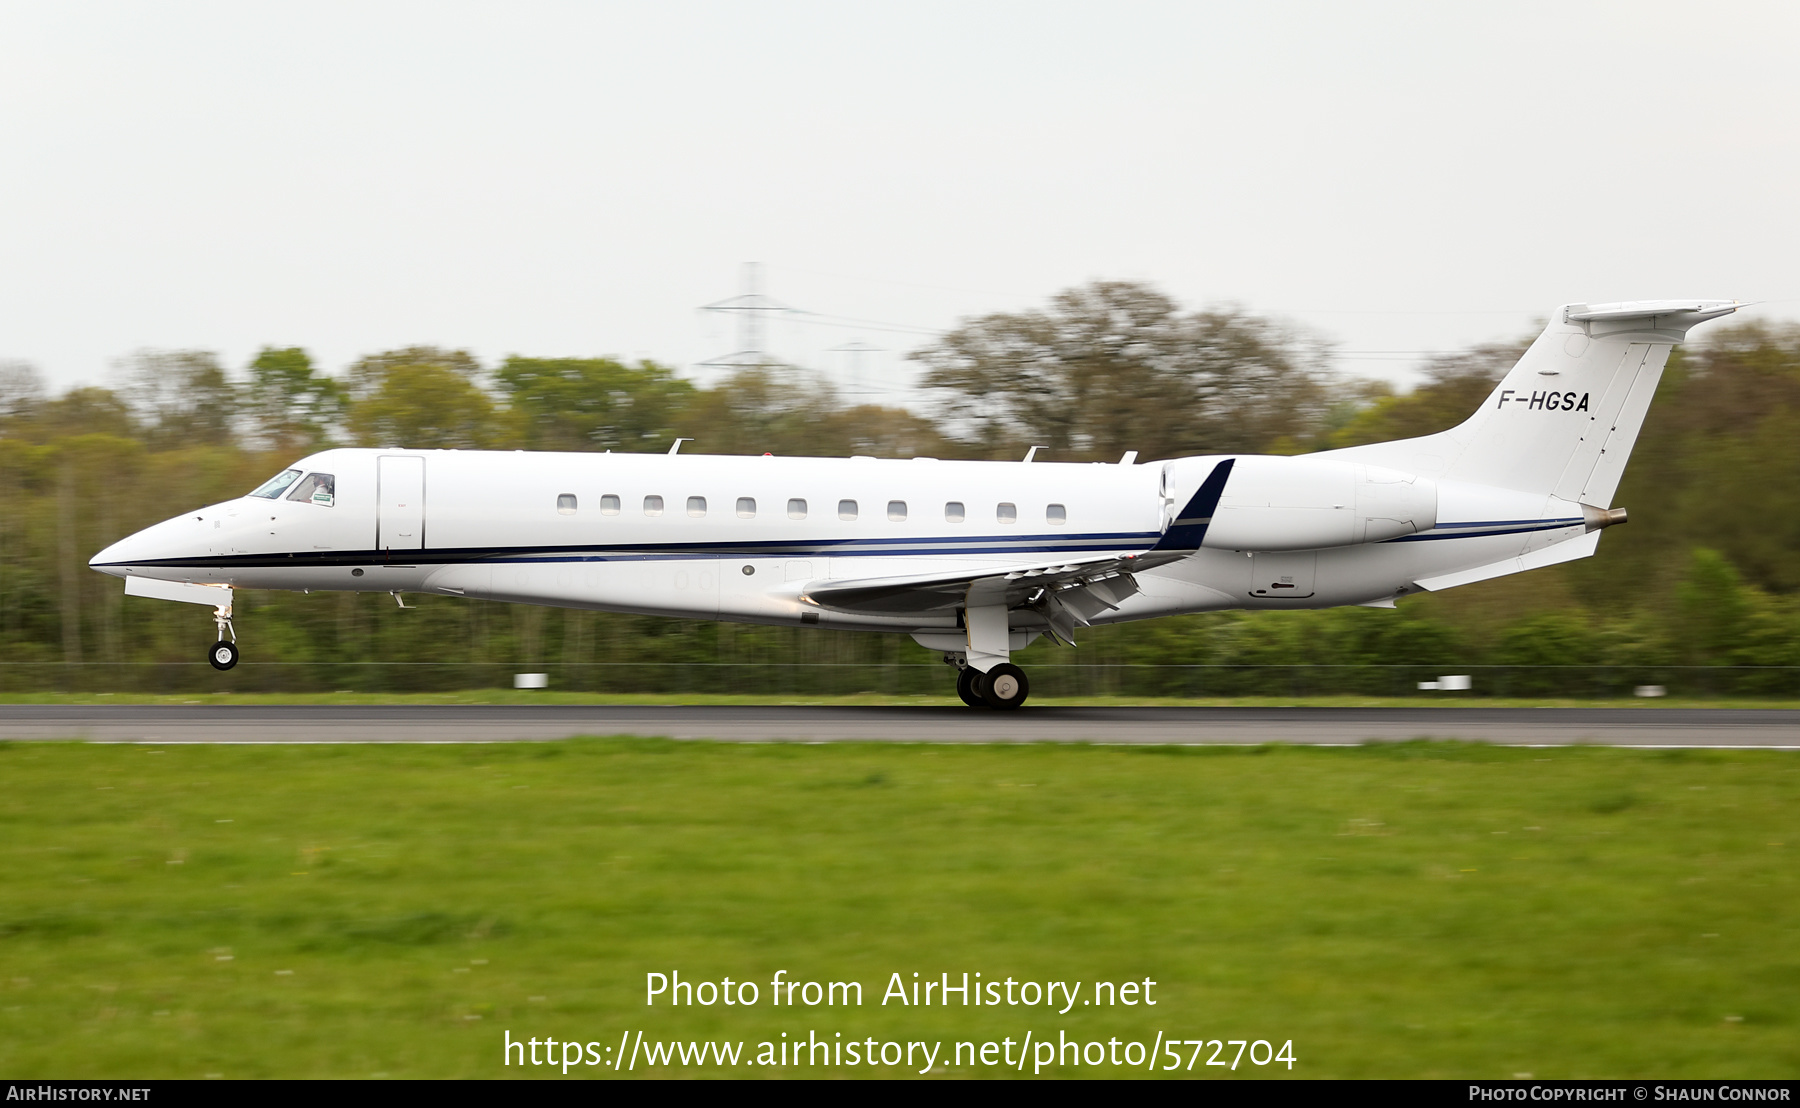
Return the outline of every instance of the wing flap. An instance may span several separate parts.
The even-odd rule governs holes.
[[[1073,585],[1091,588],[1109,579],[1174,561],[1191,553],[1187,550],[1153,550],[1141,554],[1096,556],[899,577],[819,581],[808,583],[800,592],[802,601],[833,610],[851,613],[904,615],[951,611],[974,604],[1001,604],[1015,608],[1041,589],[1064,591]],[[1116,607],[1118,589],[1108,590],[1104,607]],[[1137,591],[1134,585],[1122,595]]]

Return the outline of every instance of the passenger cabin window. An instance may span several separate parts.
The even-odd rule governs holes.
[[[746,497],[739,497],[736,503],[736,515],[740,518],[754,518],[756,514],[756,502],[754,498]]]
[[[904,522],[907,518],[907,502],[895,500],[887,503],[887,517],[890,522]]]
[[[965,521],[965,507],[963,503],[954,501],[945,503],[944,517],[946,522],[953,523],[960,523]]]
[[[296,482],[286,498],[290,501],[305,502],[329,507],[335,504],[335,484],[333,475],[315,472]]]
[[[1064,525],[1067,520],[1067,511],[1065,506],[1061,504],[1049,504],[1046,509],[1046,522],[1051,525]]]
[[[854,500],[840,500],[838,504],[838,519],[845,521],[855,521],[858,517],[858,503]]]
[[[301,476],[301,470],[291,469],[282,472],[269,480],[250,494],[251,496],[272,499],[277,499],[296,480]]]
[[[621,504],[620,497],[615,494],[605,494],[601,497],[600,510],[602,515],[619,515]]]
[[[788,500],[787,510],[788,518],[796,520],[801,520],[807,517],[808,506],[806,499],[795,499]]]
[[[1015,524],[1017,520],[1017,509],[1015,504],[1009,503],[1000,503],[997,507],[996,517],[999,524]]]
[[[577,497],[573,494],[566,493],[557,495],[557,510],[559,514],[572,515],[576,513],[577,507]]]
[[[687,500],[687,515],[694,518],[705,517],[707,510],[707,502],[705,497],[697,496],[690,496]]]
[[[658,495],[649,495],[644,498],[643,505],[643,511],[646,516],[661,516],[664,511],[664,505],[663,498]]]

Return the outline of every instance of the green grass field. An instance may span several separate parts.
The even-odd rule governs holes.
[[[470,746],[174,747],[0,743],[0,1077],[495,1077],[521,1074],[502,1066],[501,1035],[616,1044],[622,1036],[780,1042],[780,1035],[973,1042],[1006,1038],[1292,1040],[1296,1077],[1800,1077],[1800,757],[1776,752],[1533,750],[1418,743],[1339,749],[728,745],[624,739]],[[879,1004],[890,973],[1088,982],[1154,979],[1156,1007],[905,1007]],[[759,981],[756,1007],[645,1007],[645,973],[678,970],[685,979]],[[768,983],[778,969],[792,978],[862,982],[861,1007],[771,1008]],[[901,1071],[799,1067],[725,1070],[740,1076],[894,1074]],[[939,1064],[945,1075],[1007,1076],[1012,1070]],[[1067,1066],[1060,1076],[1126,1076],[1110,1066]],[[638,1065],[634,1075],[713,1071]],[[1201,1061],[1190,1076],[1233,1077]],[[1286,1073],[1242,1064],[1236,1076]],[[626,1076],[583,1066],[568,1075]]]

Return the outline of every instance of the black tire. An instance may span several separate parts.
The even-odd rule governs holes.
[[[239,659],[239,650],[234,644],[227,641],[221,640],[211,647],[208,654],[208,659],[213,668],[222,671],[231,669],[236,665]]]
[[[996,709],[1016,709],[1024,703],[1029,693],[1029,684],[1025,674],[1020,668],[1009,663],[1002,663],[989,670],[980,684],[980,691],[987,705]]]
[[[980,691],[980,681],[983,676],[979,671],[969,666],[965,666],[958,671],[956,684],[959,697],[968,706],[974,708],[986,708],[987,704]]]

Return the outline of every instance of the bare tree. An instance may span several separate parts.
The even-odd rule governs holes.
[[[44,389],[41,376],[32,364],[19,360],[0,360],[0,422],[9,422],[16,418],[29,418],[44,398]]]
[[[1284,327],[1231,307],[1185,313],[1174,300],[1148,285],[1129,282],[1097,282],[1053,296],[1049,309],[991,315],[969,321],[912,356],[929,367],[924,384],[940,391],[942,415],[962,437],[978,439],[991,455],[1007,455],[1026,445],[1041,445],[1065,457],[1108,459],[1133,448],[1147,458],[1227,451],[1291,449],[1316,426],[1324,411],[1325,347]]]

